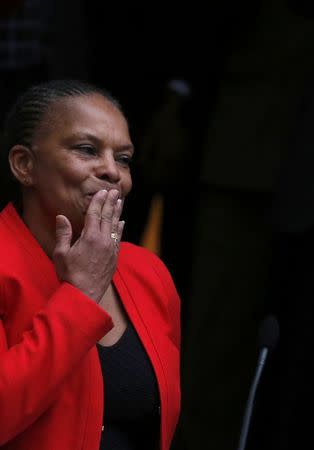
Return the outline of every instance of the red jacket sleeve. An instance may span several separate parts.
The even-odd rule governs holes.
[[[0,320],[0,415],[1,419],[0,432],[0,445],[4,444],[23,431],[39,417],[52,403],[57,396],[60,388],[66,377],[101,337],[112,328],[112,319],[98,305],[74,287],[67,283],[63,283],[49,300],[46,307],[40,311],[34,316],[32,329],[24,333],[22,341],[8,349],[3,324]]]

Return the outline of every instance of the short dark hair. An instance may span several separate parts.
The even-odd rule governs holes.
[[[62,99],[84,95],[99,94],[103,96],[115,106],[123,113],[120,103],[109,92],[104,89],[87,82],[78,80],[52,80],[32,86],[21,95],[9,111],[3,125],[1,140],[0,159],[0,190],[1,194],[0,203],[0,210],[10,201],[20,203],[21,197],[21,193],[20,186],[12,174],[10,168],[8,158],[9,152],[12,147],[17,144],[28,146],[31,145],[36,130],[43,118],[49,107],[55,102]]]

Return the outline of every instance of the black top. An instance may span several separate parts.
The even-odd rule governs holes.
[[[101,438],[100,450],[152,450],[158,448],[160,431],[159,396],[156,378],[150,362],[133,326],[130,322],[124,333],[117,343],[112,346],[107,347],[97,344],[98,351],[104,380],[104,427]]]

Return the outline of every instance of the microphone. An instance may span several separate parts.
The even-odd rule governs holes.
[[[275,349],[279,338],[279,325],[277,319],[272,314],[263,320],[260,326],[258,336],[258,346],[260,350],[254,378],[251,386],[243,420],[239,443],[238,450],[243,450],[245,449],[250,422],[257,388],[268,354]]]

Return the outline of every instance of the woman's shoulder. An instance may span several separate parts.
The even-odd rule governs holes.
[[[144,247],[128,242],[121,242],[120,247],[119,262],[126,264],[130,264],[134,266],[150,265],[154,267],[161,268],[161,270],[167,270],[165,265],[157,254],[151,251]]]
[[[157,254],[143,247],[127,242],[122,242],[121,244],[118,265],[118,269],[131,273],[135,276],[140,278],[151,279],[155,278],[168,292],[171,291],[171,294],[177,295],[172,276],[163,261]]]
[[[144,247],[130,242],[124,241],[122,241],[120,245],[120,252],[124,255],[130,256],[139,255],[145,258],[146,257],[150,258],[151,257],[157,257],[157,255],[151,251]]]

